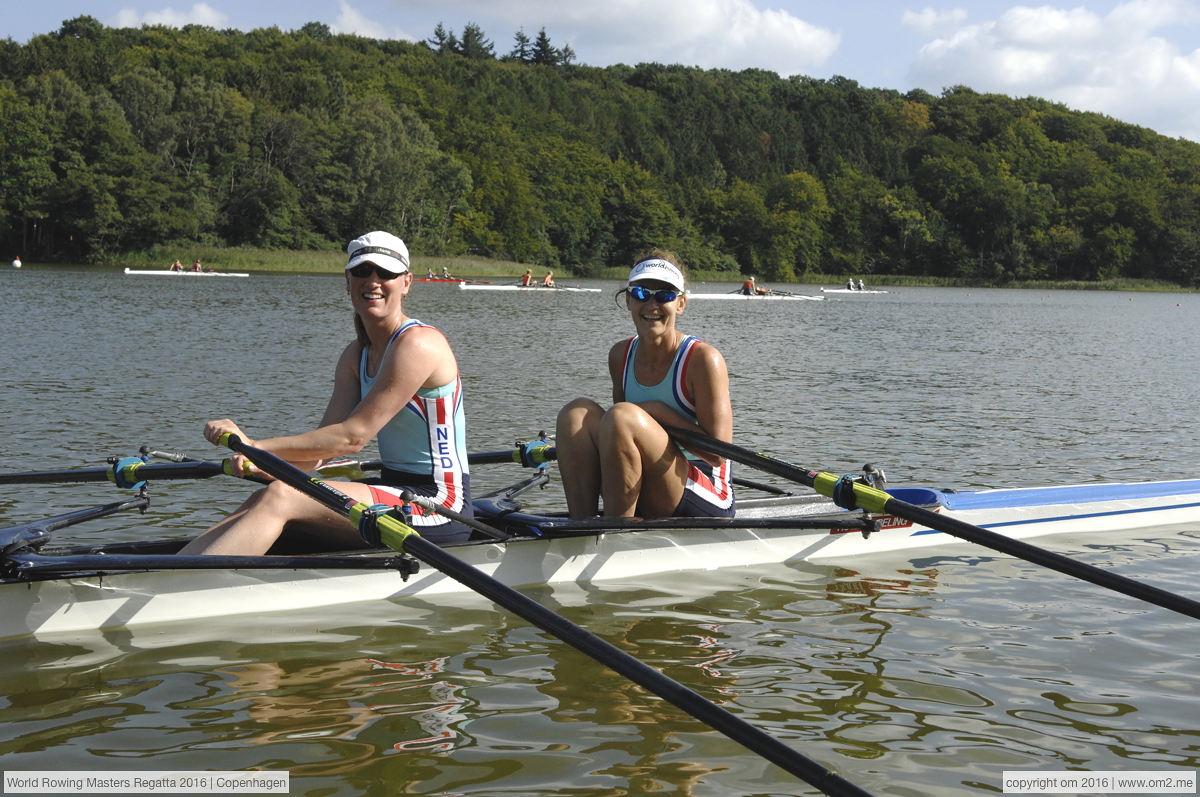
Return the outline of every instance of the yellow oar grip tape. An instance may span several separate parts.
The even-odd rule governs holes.
[[[391,515],[382,514],[376,516],[375,520],[381,542],[396,551],[402,552],[404,541],[408,536],[415,534],[419,536],[418,532]],[[363,519],[364,512],[370,510],[372,506],[363,502],[359,502],[351,506],[348,511],[348,518],[352,525],[358,528]]]
[[[107,474],[109,481],[123,489],[139,489],[145,482],[136,475],[139,469],[146,462],[136,457],[127,457],[121,459],[112,465]]]
[[[243,474],[237,474],[233,472],[232,463],[232,459],[224,459],[222,465],[224,474],[232,476],[240,476],[251,473],[252,469],[251,463],[247,462],[243,463]],[[229,439],[233,433],[223,433],[219,439],[219,444],[225,447],[229,448]]]
[[[226,459],[222,461],[222,469],[225,474],[231,476],[237,476],[251,473],[252,467],[250,462],[243,462],[243,474],[238,474],[234,472],[232,459]]]
[[[864,484],[854,483],[853,488],[855,502],[859,508],[876,513],[884,513],[886,501],[891,497],[885,492]],[[821,494],[833,498],[835,484],[839,483],[840,477],[830,473],[823,472],[817,474],[813,482],[814,489]]]

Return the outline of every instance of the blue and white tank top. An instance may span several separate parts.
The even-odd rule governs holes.
[[[625,354],[622,379],[622,385],[625,401],[633,403],[660,401],[693,420],[698,420],[694,399],[686,388],[686,373],[696,346],[703,341],[691,335],[684,337],[677,350],[669,371],[662,381],[653,386],[644,386],[637,381],[634,372],[634,366],[639,340],[636,336],[630,339]],[[689,452],[685,452],[690,459],[700,459]]]
[[[461,379],[457,376],[454,381],[436,388],[420,388],[400,412],[387,422],[377,435],[381,459],[386,467],[392,470],[432,477],[436,483],[453,487],[463,483],[461,475],[469,473],[467,455]],[[367,375],[367,347],[363,347],[359,367],[360,397],[365,397],[377,379]],[[410,318],[389,340],[388,347],[407,331],[415,327],[435,328]]]
[[[697,345],[703,342],[693,336],[686,336],[679,346],[667,375],[657,385],[648,387],[639,383],[633,370],[639,340],[635,335],[628,343],[623,364],[622,385],[625,400],[632,403],[660,401],[694,421],[698,420],[694,398],[689,392],[686,385],[687,370]],[[686,449],[682,449],[691,464],[685,487],[685,493],[698,497],[701,503],[690,502],[692,508],[684,514],[691,516],[733,516],[735,503],[731,472],[732,461],[725,459],[716,468]],[[686,494],[684,504],[690,503]]]

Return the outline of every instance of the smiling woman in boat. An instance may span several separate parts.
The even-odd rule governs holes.
[[[723,356],[713,347],[676,329],[676,322],[686,309],[685,281],[679,259],[669,251],[655,250],[638,257],[623,291],[637,335],[613,345],[608,358],[614,405],[607,410],[591,399],[579,398],[565,406],[558,415],[556,444],[561,476],[571,518],[581,519],[596,515],[602,498],[604,515],[626,517],[732,517],[736,511],[729,462],[715,456],[681,449],[662,427],[668,425],[694,429],[723,441],[732,440],[732,418],[727,371]]]
[[[356,339],[345,348],[336,366],[334,390],[319,428],[296,436],[253,441],[229,419],[208,422],[203,435],[215,445],[226,431],[237,434],[247,443],[270,452],[308,471],[333,458],[355,454],[377,435],[384,467],[380,478],[363,483],[337,483],[341,492],[369,504],[401,505],[400,494],[407,488],[461,514],[471,515],[461,382],[456,359],[445,337],[437,330],[405,315],[401,304],[412,283],[407,247],[398,237],[376,230],[349,242],[345,284],[355,311]],[[283,533],[313,539],[325,549],[347,549],[366,545],[346,519],[282,483],[274,482],[253,494],[237,511],[190,543],[180,553],[188,554],[256,555],[266,553]],[[412,525],[425,538],[437,543],[467,539],[469,528],[414,506]],[[232,463],[236,473],[249,466],[240,454]]]

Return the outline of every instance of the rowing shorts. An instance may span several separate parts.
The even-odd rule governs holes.
[[[470,500],[470,478],[468,474],[462,474],[461,496],[456,496],[444,485],[438,485],[432,477],[384,468],[381,476],[360,480],[370,488],[373,503],[399,507],[405,503],[399,496],[406,490],[441,502],[444,506],[468,517],[473,517],[473,507]],[[471,529],[462,523],[431,512],[413,504],[410,508],[412,515],[412,527],[425,539],[436,544],[464,541],[470,536]]]
[[[677,517],[735,517],[736,505],[732,482],[730,461],[725,459],[718,470],[705,461],[689,460],[689,471],[684,494],[673,515]]]

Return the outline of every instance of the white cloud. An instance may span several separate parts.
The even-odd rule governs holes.
[[[218,28],[226,26],[229,20],[228,15],[214,9],[204,3],[197,3],[188,11],[176,11],[169,7],[160,11],[151,11],[141,14],[131,8],[121,9],[109,26],[118,28],[139,27],[144,24],[180,27],[190,24],[195,24]]]
[[[379,39],[397,39],[415,42],[416,38],[397,28],[389,28],[366,17],[345,0],[340,0],[340,14],[330,28],[337,33],[353,34],[368,38]]]
[[[958,8],[944,12],[939,12],[931,8],[925,8],[921,12],[905,11],[902,17],[902,24],[928,36],[942,36],[949,35],[961,28],[968,15],[965,9]]]
[[[802,20],[785,10],[761,9],[751,0],[610,0],[606,2],[563,2],[559,0],[508,0],[500,4],[489,0],[461,0],[453,4],[457,14],[482,21],[494,19],[525,30],[531,36],[544,25],[556,46],[569,43],[585,63],[628,63],[655,62],[741,69],[755,67],[773,70],[785,75],[798,74],[824,64],[839,47],[842,35]],[[508,51],[510,41],[497,41],[497,52]]]
[[[1035,95],[1065,103],[1076,109],[1096,111],[1153,128],[1167,135],[1183,135],[1200,142],[1200,50],[1187,54],[1159,34],[1163,29],[1200,22],[1200,6],[1192,0],[1132,0],[1119,5],[1104,17],[1081,7],[1072,9],[1015,6],[994,20],[966,26],[940,36],[922,47],[909,75],[914,84],[935,92],[952,85],[966,85],[980,91],[992,91],[1016,96]]]

